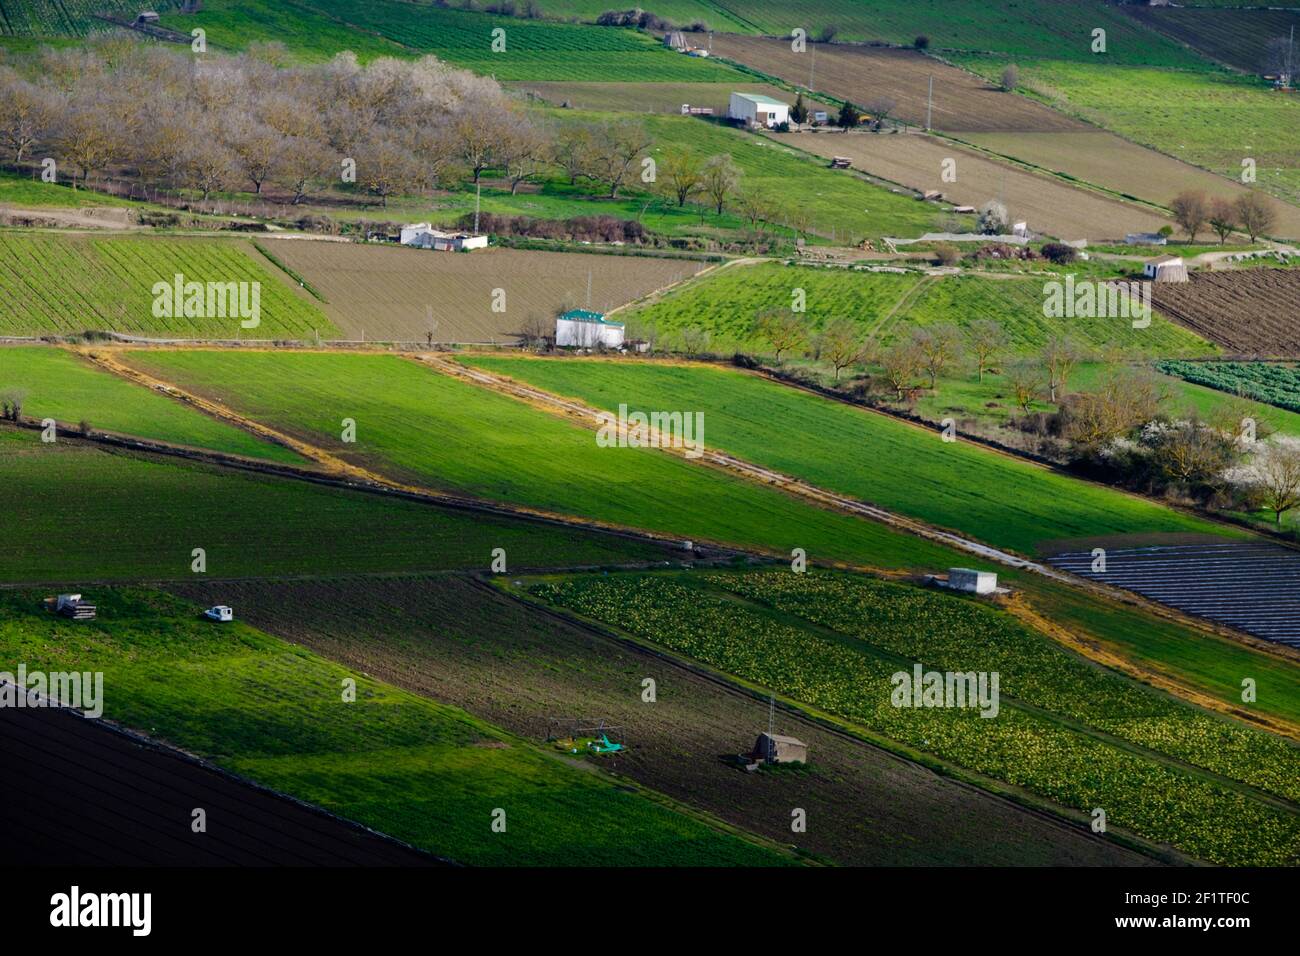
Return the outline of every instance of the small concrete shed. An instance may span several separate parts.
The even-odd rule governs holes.
[[[807,763],[807,745],[796,738],[775,734],[764,733],[759,735],[752,756],[754,760],[777,764],[790,763]]]
[[[991,594],[997,590],[997,576],[995,572],[982,571],[960,568],[949,568],[948,587],[954,590],[978,594]]]

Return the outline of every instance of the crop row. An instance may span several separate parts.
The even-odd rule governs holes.
[[[1260,362],[1191,362],[1170,360],[1157,363],[1157,368],[1162,372],[1230,394],[1240,394],[1285,409],[1300,412],[1300,371],[1295,366]]]
[[[1128,679],[1092,665],[1015,620],[976,603],[897,584],[841,574],[814,574],[765,573],[742,575],[714,575],[709,583],[942,670],[999,672],[1003,694],[1292,800],[1300,800],[1300,750],[1269,734],[1208,716]]]
[[[908,666],[859,642],[795,626],[734,599],[661,577],[639,576],[535,585],[536,595],[822,709],[906,744],[1086,813],[1102,808],[1110,822],[1220,864],[1280,865],[1295,862],[1300,851],[1300,824],[1295,814],[1221,784],[1069,728],[1054,719],[1004,705],[996,718],[984,719],[973,709],[894,707],[890,700],[892,674]]]

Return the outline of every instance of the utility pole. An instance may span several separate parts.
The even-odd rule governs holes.
[[[933,83],[933,75],[930,75],[928,82],[926,130],[929,133],[932,129],[932,105]]]
[[[474,232],[476,235],[479,233],[480,219],[481,193],[481,182],[476,182],[476,200],[474,222]]]
[[[815,53],[816,47],[814,42],[811,46],[810,76],[809,83],[809,91],[812,92],[815,90]]]

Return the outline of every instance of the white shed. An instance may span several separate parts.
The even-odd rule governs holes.
[[[1146,261],[1144,265],[1144,276],[1157,282],[1167,283],[1172,282],[1189,282],[1188,271],[1182,257],[1171,255],[1163,255]]]
[[[621,348],[624,343],[625,328],[623,323],[610,321],[605,318],[603,314],[581,309],[575,309],[564,313],[556,318],[556,347],[594,348],[598,346],[608,348]]]
[[[982,571],[960,568],[949,568],[948,585],[950,589],[979,594],[990,594],[995,592],[997,588],[997,576],[995,572]]]
[[[749,125],[767,127],[771,128],[789,122],[789,105],[773,98],[758,94],[731,92],[728,110],[729,118],[743,121]]]

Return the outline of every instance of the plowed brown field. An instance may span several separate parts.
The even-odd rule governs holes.
[[[1234,352],[1265,356],[1300,356],[1300,270],[1260,268],[1256,269],[1191,274],[1188,284],[1153,284],[1153,302],[1162,313]]]
[[[824,133],[788,133],[775,136],[793,146],[828,157],[835,155],[851,157],[856,168],[921,191],[938,190],[950,201],[978,206],[991,199],[1001,199],[1007,206],[1013,221],[1026,221],[1032,230],[1067,239],[1120,239],[1127,232],[1154,232],[1171,221],[1141,205],[1115,199],[1085,188],[1072,186],[1058,179],[994,160],[944,140],[922,134]],[[956,182],[944,183],[940,175],[946,158],[954,160]]]
[[[494,248],[460,254],[401,247],[306,241],[280,241],[271,246],[275,256],[317,288],[328,302],[321,306],[348,339],[422,341],[431,330],[435,342],[485,344],[512,342],[535,312],[549,320],[560,304],[607,311],[699,273],[708,264],[695,260],[515,250]],[[504,311],[493,311],[494,302],[504,301]]]
[[[1084,124],[1025,97],[1002,92],[978,77],[911,50],[836,45],[810,44],[807,52],[793,53],[789,40],[723,34],[712,37],[713,53],[797,85],[811,88],[864,107],[877,97],[889,97],[898,103],[894,116],[916,125],[925,124],[928,81],[934,79],[932,128],[947,131],[1052,131],[1089,129]]]

